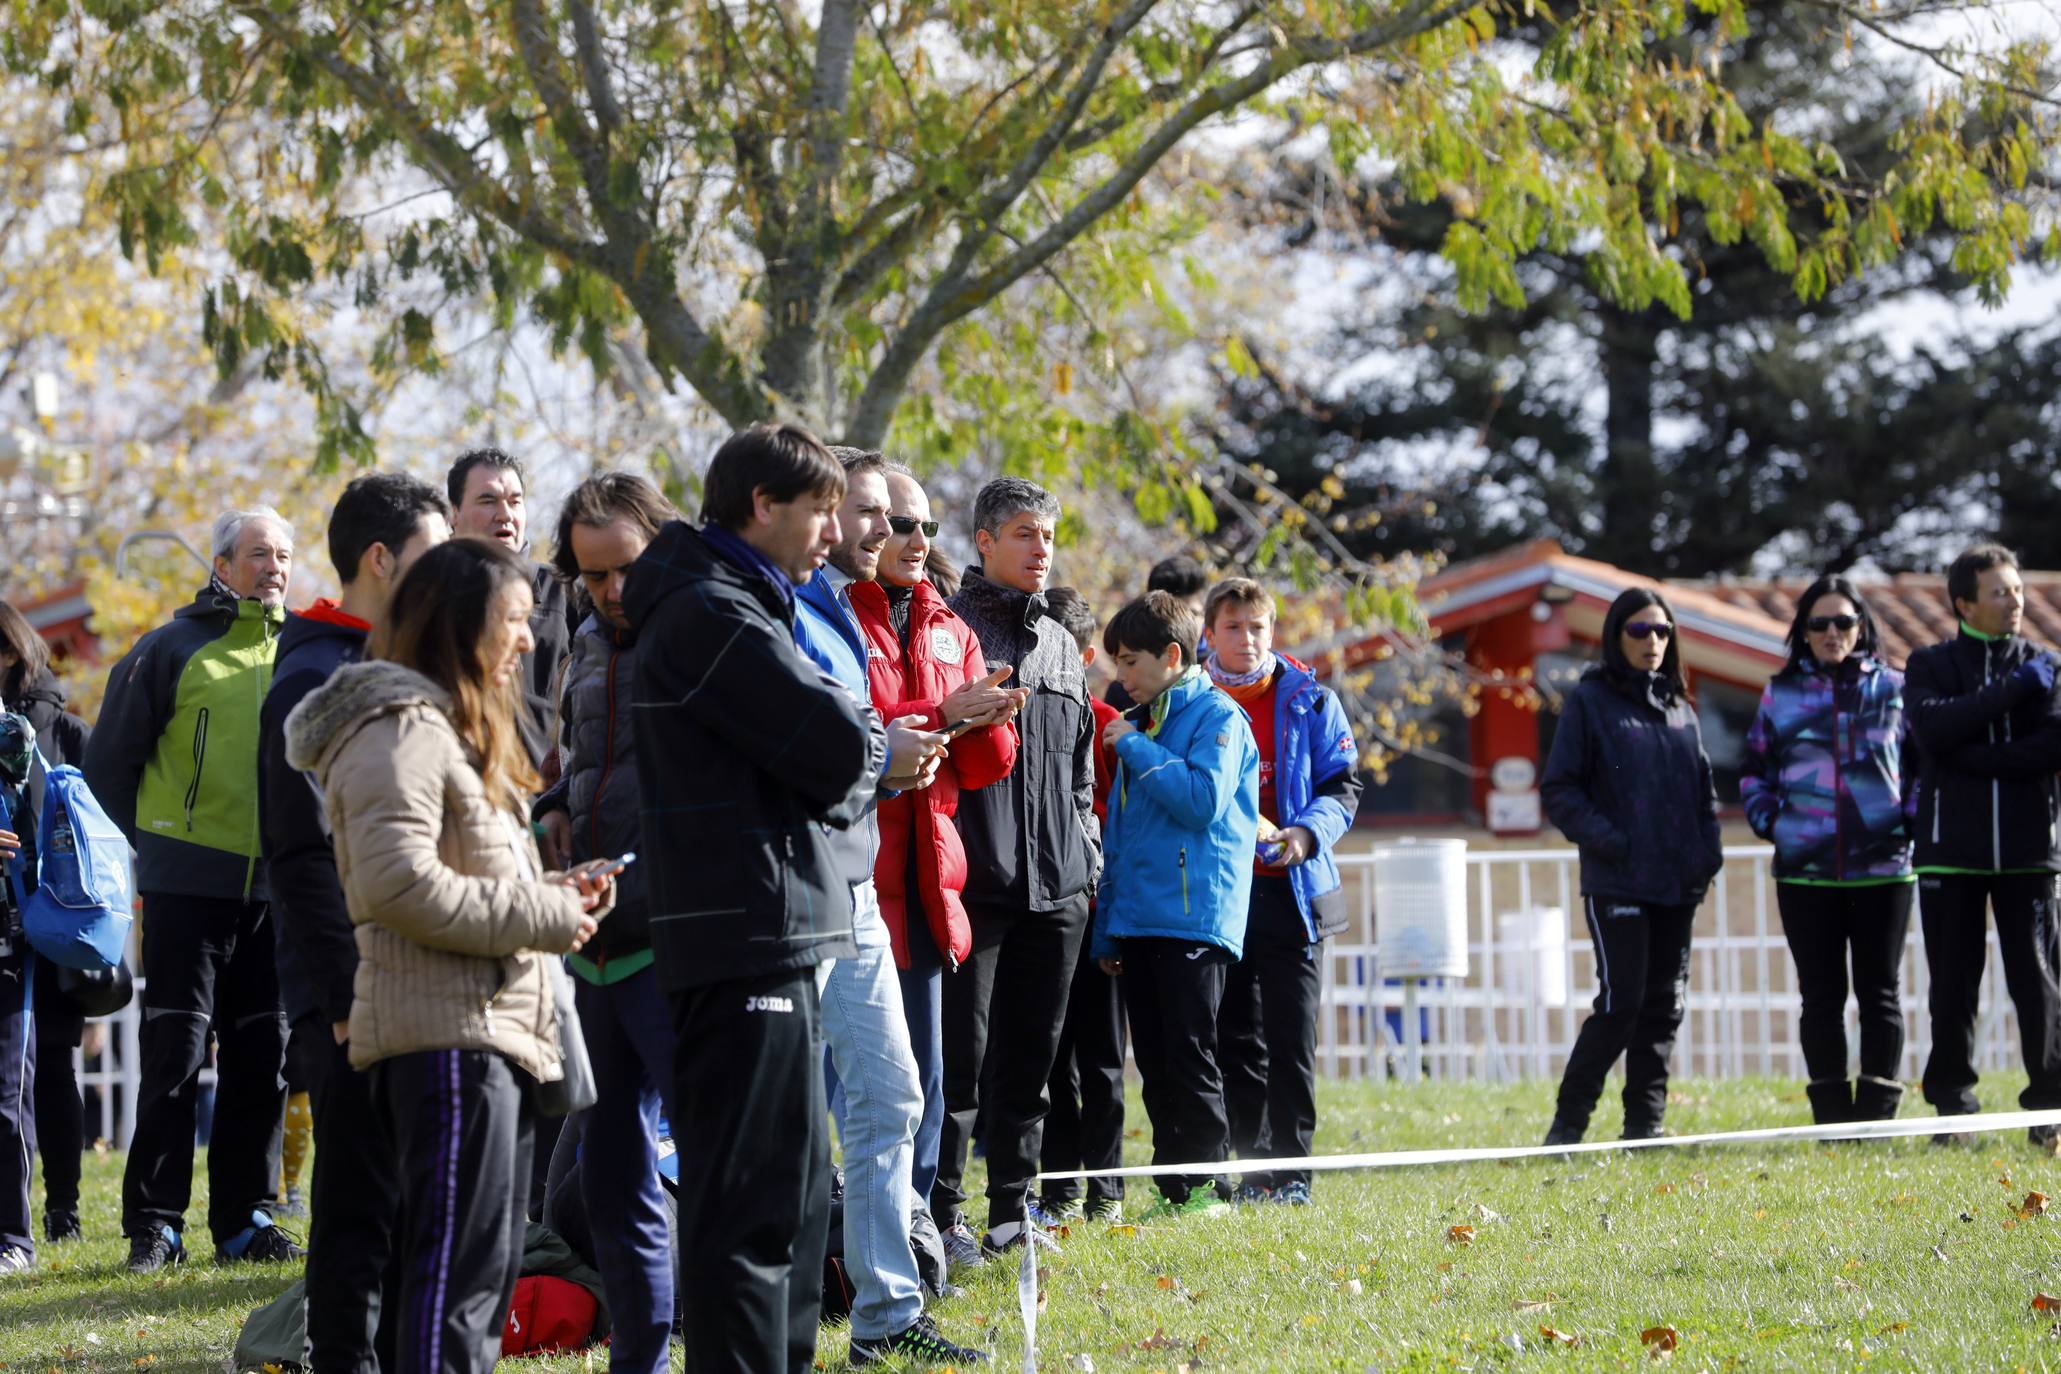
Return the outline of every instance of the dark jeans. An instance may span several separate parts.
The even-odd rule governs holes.
[[[813,968],[668,992],[674,1041],[675,1100],[690,1108],[672,1122],[679,1163],[678,1216],[682,1315],[687,1368],[699,1374],[812,1374],[820,1313],[830,1197],[830,1154],[819,1003]]]
[[[42,958],[35,962],[34,991],[36,1029],[34,1111],[45,1189],[45,1214],[78,1213],[82,1158],[85,1140],[85,1113],[72,1055],[82,1043],[85,1018],[58,989],[58,966]]]
[[[34,1255],[30,1197],[33,1159],[37,1144],[34,1106],[36,1059],[31,959],[25,940],[0,937],[0,1015],[0,1251],[16,1247]],[[4,931],[8,916],[0,911],[0,931]]]
[[[982,1061],[990,1056],[992,1079],[986,1135],[990,1227],[1027,1220],[1027,1194],[1041,1152],[1051,1073],[1056,1060],[1071,985],[1086,930],[1088,899],[1083,893],[1055,911],[1007,913],[969,909],[973,935],[972,955],[945,983],[943,1013],[945,1114],[937,1179],[931,1194],[932,1214],[942,1229],[957,1223],[966,1197],[961,1183],[981,1098]]]
[[[1316,1036],[1321,977],[1318,961],[1321,945],[1313,944],[1287,877],[1255,876],[1242,958],[1229,972],[1218,1022],[1219,1052],[1232,1148],[1242,1158],[1310,1155],[1316,1119]],[[1248,1178],[1246,1182],[1276,1188],[1295,1182],[1310,1185],[1310,1171],[1286,1171]]]
[[[2061,988],[2055,971],[2061,962],[2061,935],[2057,935],[2054,874],[1922,875],[1918,884],[1922,927],[1929,970],[1933,1047],[1924,1072],[1924,1098],[1944,1115],[1979,1111],[1973,1055],[1980,986],[1986,959],[1985,905],[1994,913],[2004,980],[2019,1021],[2024,1062],[2030,1081],[2018,1100],[2026,1111],[2061,1107]]]
[[[1091,942],[1084,939],[1072,984],[1056,1064],[1050,1081],[1051,1106],[1044,1130],[1041,1164],[1047,1170],[1120,1168],[1125,1115],[1124,1076],[1127,1047],[1122,981],[1104,973],[1092,957]],[[1123,1199],[1125,1191],[1123,1178],[1087,1179],[1084,1190],[1090,1209]],[[1046,1181],[1041,1190],[1043,1200],[1054,1207],[1083,1197],[1082,1179]]]
[[[488,1374],[495,1366],[524,1248],[526,1187],[531,1171],[534,1138],[528,1077],[507,1059],[489,1051],[452,1049],[402,1054],[374,1064],[369,1072],[377,1116],[393,1143],[400,1182],[401,1279],[397,1366],[408,1374]]]
[[[401,1279],[400,1249],[396,1244],[402,1183],[392,1141],[381,1126],[371,1077],[350,1067],[347,1045],[337,1045],[330,1024],[317,1013],[294,1022],[288,1049],[296,1080],[306,1083],[312,1112],[314,1151],[310,1187],[307,1330],[313,1368],[331,1374],[377,1374],[396,1371]]]
[[[1844,1008],[1848,992],[1850,957],[1852,987],[1859,1007],[1860,1075],[1894,1082],[1904,1047],[1904,1022],[1899,1000],[1899,971],[1912,909],[1914,884],[1904,883],[1861,887],[1832,887],[1778,881],[1776,890],[1781,921],[1797,970],[1802,1004],[1798,1036],[1811,1080],[1843,1082],[1849,1078]]]
[[[674,1310],[674,1286],[666,1203],[657,1169],[656,1135],[662,1105],[668,1121],[675,1121],[671,1015],[654,970],[648,968],[619,982],[599,987],[575,976],[576,1001],[598,1091],[596,1104],[582,1115],[579,1152],[582,1194],[593,1239],[595,1265],[603,1278],[611,1319],[611,1371],[665,1371]]]
[[[1584,898],[1584,910],[1595,946],[1599,990],[1592,1011],[1580,1029],[1559,1089],[1556,1121],[1578,1130],[1585,1129],[1603,1087],[1605,1075],[1622,1053],[1625,1059],[1624,1132],[1628,1138],[1658,1133],[1664,1113],[1671,1052],[1685,1011],[1694,905],[1666,906]]]
[[[274,957],[274,927],[266,904],[148,892],[143,897],[140,1087],[123,1188],[123,1231],[130,1236],[161,1224],[181,1229],[190,1198],[200,1092],[198,1079],[213,1031],[218,1076],[208,1157],[210,1230],[219,1244],[251,1225],[253,1211],[271,1206],[278,1173],[285,1098],[283,1071],[287,1038]]]
[[[1221,1076],[1216,1057],[1218,1015],[1232,959],[1227,950],[1189,940],[1134,938],[1121,941],[1124,993],[1130,1017],[1133,1050],[1141,1077],[1142,1096],[1153,1131],[1154,1164],[1219,1163],[1227,1159],[1229,1139]],[[1194,1188],[1217,1184],[1215,1173],[1200,1175],[1154,1175],[1154,1181],[1169,1200],[1183,1202]]]
[[[912,965],[898,974],[912,1055],[917,1067],[923,1112],[914,1140],[913,1193],[918,1205],[927,1209],[938,1171],[941,1136],[945,1114],[942,1010],[945,975],[942,960],[926,928],[912,923],[908,936]],[[913,901],[908,908],[912,922],[921,920]]]

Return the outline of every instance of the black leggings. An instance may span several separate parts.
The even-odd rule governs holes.
[[[1808,1074],[1813,1081],[1846,1080],[1849,1076],[1844,1010],[1850,980],[1859,1007],[1860,1075],[1892,1082],[1897,1079],[1904,1046],[1904,1022],[1899,1000],[1899,970],[1912,910],[1914,883],[1843,887],[1777,882],[1779,916],[1797,969],[1802,1006],[1798,1033]]]

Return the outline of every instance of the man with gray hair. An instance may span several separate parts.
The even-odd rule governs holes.
[[[141,1082],[123,1189],[122,1231],[130,1238],[129,1269],[145,1273],[186,1258],[181,1231],[190,1197],[199,1085],[211,1030],[217,1044],[217,1088],[209,1157],[209,1222],[218,1263],[289,1260],[300,1253],[270,1217],[282,1129],[286,1035],[260,838],[257,777],[260,710],[269,685],[293,561],[293,530],[276,510],[260,507],[224,513],[213,525],[211,577],[192,602],[142,638],[114,667],[82,768],[94,794],[136,848],[136,886],[142,902]]]
[[[1005,778],[960,797],[957,819],[968,860],[963,900],[972,931],[972,953],[945,985],[943,1012],[945,1118],[932,1205],[951,1259],[962,1267],[1037,1238],[1027,1192],[1038,1166],[1051,1077],[1100,861],[1099,828],[1093,813],[1093,723],[1081,657],[1068,631],[1046,615],[1045,596],[1061,505],[1048,490],[1021,478],[1002,478],[985,485],[976,497],[974,538],[979,557],[947,605],[977,634],[987,666],[1015,670],[1002,686],[1029,692],[1015,723],[1021,741],[1015,766]],[[992,1098],[987,1115],[988,1232],[978,1244],[961,1216],[963,1172],[978,1110],[983,1059],[991,1053]]]

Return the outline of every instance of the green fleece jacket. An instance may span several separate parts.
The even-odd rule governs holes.
[[[261,901],[268,898],[259,842],[257,760],[260,712],[269,684],[284,611],[241,597],[213,578],[169,623],[145,634],[111,672],[105,697],[82,768],[97,800],[135,845],[137,891]]]

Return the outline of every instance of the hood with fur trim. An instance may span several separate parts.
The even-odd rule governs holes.
[[[293,768],[305,771],[319,770],[335,750],[362,724],[383,715],[415,707],[426,707],[446,714],[450,706],[450,695],[420,672],[383,660],[370,660],[339,667],[325,683],[308,694],[289,715],[285,723],[286,758]]]

